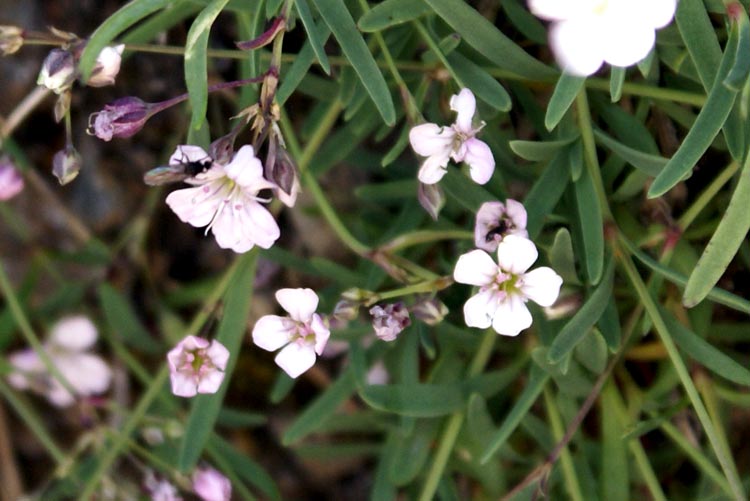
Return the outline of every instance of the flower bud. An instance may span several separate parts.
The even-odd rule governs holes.
[[[384,308],[378,305],[370,309],[370,313],[373,317],[373,327],[377,336],[384,341],[393,341],[403,329],[409,326],[411,322],[409,317],[409,313],[403,302],[389,304]]]
[[[71,86],[75,78],[76,65],[74,56],[71,52],[61,49],[53,49],[48,55],[45,60],[37,80],[37,84],[45,87],[51,90],[57,94],[61,94]]]
[[[275,184],[277,188],[274,191],[279,200],[289,207],[293,207],[300,190],[300,185],[298,171],[296,164],[289,155],[285,148],[284,141],[278,128],[274,122],[274,128],[275,133],[270,136],[268,152],[264,168],[264,177]]]
[[[58,180],[61,185],[67,184],[76,178],[80,171],[82,164],[82,158],[75,148],[71,145],[67,145],[64,149],[57,152],[53,158],[53,174]]]
[[[449,311],[445,304],[436,298],[427,299],[416,304],[411,310],[415,317],[428,325],[432,326],[436,325],[442,321]]]
[[[346,299],[343,299],[336,303],[334,308],[333,315],[336,319],[345,321],[349,321],[353,320],[358,317],[359,313],[359,309],[360,303]]]
[[[437,220],[440,211],[445,203],[445,196],[441,188],[436,184],[427,184],[420,182],[418,189],[418,200],[420,204],[429,214],[434,220]]]
[[[4,201],[12,198],[22,191],[24,187],[24,180],[20,173],[8,157],[0,157],[0,201]]]
[[[90,115],[87,132],[105,141],[109,141],[114,137],[126,138],[136,134],[143,126],[153,113],[151,104],[136,97],[129,96],[120,98],[105,106],[103,110]]]
[[[16,26],[2,25],[4,26],[0,26],[0,55],[6,56],[17,52],[22,46],[24,42],[23,31],[22,29]]]
[[[115,78],[119,72],[121,63],[121,56],[124,49],[124,43],[113,47],[105,47],[100,53],[97,58],[90,77],[86,85],[93,87],[100,87],[114,84]]]
[[[203,501],[229,501],[231,498],[231,483],[226,477],[216,470],[212,468],[197,469],[193,474],[192,478],[194,491]]]

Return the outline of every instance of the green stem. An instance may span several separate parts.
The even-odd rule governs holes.
[[[474,237],[473,233],[465,230],[424,230],[420,231],[413,231],[407,234],[395,238],[389,242],[381,246],[379,250],[388,252],[392,252],[406,248],[414,245],[443,240],[472,240]]]
[[[437,58],[439,59],[446,71],[447,70],[459,87],[465,87],[465,86],[460,78],[455,72],[443,53],[442,51],[432,38],[430,34],[419,20],[412,21],[412,23],[415,27],[424,41]]]
[[[668,354],[674,368],[689,398],[699,420],[700,421],[725,475],[731,487],[735,499],[742,500],[746,499],[743,487],[730,452],[718,434],[674,342],[653,298],[647,289],[636,269],[629,255],[618,252],[618,259],[622,268],[633,286],[640,301],[644,306],[654,325],[655,329],[661,340]]]
[[[576,104],[578,124],[584,149],[584,156],[585,164],[593,183],[602,211],[605,221],[613,219],[609,206],[601,175],[601,169],[598,160],[592,126],[590,110],[586,94],[585,86],[576,97]]]
[[[369,306],[377,302],[413,294],[435,292],[442,290],[452,285],[453,281],[450,277],[442,277],[435,280],[431,280],[376,294],[373,298],[366,303],[365,306]]]
[[[701,193],[687,210],[682,214],[678,221],[678,225],[682,231],[685,231],[692,223],[699,214],[709,203],[713,201],[715,196],[728,181],[730,181],[741,165],[736,161],[732,161]]]
[[[584,498],[571,456],[566,444],[560,452],[560,459],[566,487],[570,499],[577,501],[583,501]],[[561,417],[558,411],[549,387],[545,387],[543,393],[547,414],[555,440],[560,442],[565,432]]]
[[[309,166],[313,157],[318,151],[323,142],[330,134],[343,108],[340,99],[334,99],[330,107],[318,125],[316,130],[301,153],[291,150],[293,155],[297,158],[298,166],[301,172],[305,172]]]
[[[434,497],[439,483],[451,454],[454,450],[454,446],[466,415],[462,410],[452,414],[449,418],[445,428],[439,440],[439,445],[432,464],[421,490],[418,501],[431,501]],[[469,378],[477,375],[482,371],[490,357],[497,335],[493,330],[487,329],[475,354],[470,364],[466,374]]]

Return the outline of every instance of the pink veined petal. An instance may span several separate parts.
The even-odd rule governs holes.
[[[70,351],[82,351],[88,348],[94,344],[98,336],[97,329],[88,317],[81,315],[77,315],[64,318],[60,320],[53,326],[49,336],[49,342],[58,347]]]
[[[267,249],[271,247],[280,236],[280,230],[275,220],[269,211],[261,204],[247,197],[243,197],[243,202],[236,201],[232,209],[237,217],[238,230],[243,235],[243,239],[252,241],[256,245],[262,248]],[[242,206],[238,206],[242,202]]]
[[[470,167],[470,176],[476,183],[482,185],[487,183],[490,179],[494,171],[495,165],[495,161],[492,152],[487,144],[475,138],[471,138],[464,142],[465,150],[465,154],[463,159]]]
[[[310,344],[296,342],[292,342],[282,349],[275,358],[275,363],[292,378],[296,378],[314,365],[316,358],[314,347]]]
[[[450,155],[443,156],[435,155],[427,158],[423,163],[418,173],[418,178],[420,182],[430,185],[438,183],[447,172],[446,166],[447,166]]]
[[[451,97],[450,106],[452,110],[457,112],[457,116],[455,126],[458,130],[467,135],[473,135],[474,131],[472,127],[472,122],[476,109],[476,101],[472,92],[467,88],[463,88],[458,94]]]
[[[182,373],[175,372],[171,372],[170,377],[172,393],[177,396],[189,398],[195,396],[197,393],[197,385],[194,377],[186,375]]]
[[[286,317],[282,317],[274,315],[266,315],[257,320],[252,332],[253,342],[259,347],[268,351],[274,351],[289,343],[294,333],[295,326],[293,321]]]
[[[548,267],[540,267],[525,274],[522,279],[523,284],[521,285],[520,289],[525,296],[543,307],[551,306],[557,299],[562,283],[562,279],[555,271]]]
[[[640,20],[634,20],[630,23],[622,22],[613,19],[611,23],[608,23],[606,35],[598,42],[604,61],[614,66],[626,67],[637,63],[646,57],[653,47],[655,42],[655,35],[654,28]]]
[[[525,231],[527,224],[527,212],[522,203],[512,199],[506,199],[506,213],[517,229]]]
[[[57,355],[53,359],[56,366],[65,378],[79,395],[86,396],[103,393],[109,388],[111,382],[112,374],[111,369],[99,356],[86,353],[70,353],[72,354]]]
[[[325,325],[320,316],[317,313],[313,313],[310,325],[311,328],[315,334],[315,351],[318,355],[322,354],[329,339],[330,335],[330,330]]]
[[[455,131],[449,127],[443,127],[433,123],[426,123],[414,127],[410,130],[409,135],[410,143],[413,149],[418,155],[428,157],[436,155],[443,157],[449,156],[455,135]]]
[[[255,245],[250,228],[244,228],[247,223],[243,221],[241,206],[239,211],[235,208],[235,199],[225,199],[219,208],[213,221],[211,226],[211,230],[219,247],[226,249],[230,249],[237,253],[243,253],[249,251]]]
[[[218,391],[224,378],[225,373],[219,370],[214,369],[201,377],[196,389],[197,393],[206,394],[212,394]]]
[[[532,325],[532,318],[530,313],[522,298],[517,295],[511,295],[499,304],[494,316],[492,324],[493,329],[499,334],[509,336],[515,336]]]
[[[228,350],[223,344],[216,340],[213,340],[210,346],[206,352],[214,366],[223,371],[226,367],[230,354]]]
[[[523,237],[516,235],[507,235],[498,246],[497,255],[499,267],[505,272],[516,274],[520,274],[526,271],[536,260],[538,256],[538,252],[535,245],[529,240]]]
[[[318,296],[314,291],[308,288],[285,288],[277,291],[275,295],[277,301],[290,315],[293,320],[301,322],[309,322],[316,310],[318,305]]]
[[[492,283],[497,275],[498,271],[498,267],[489,254],[482,250],[476,249],[460,256],[456,264],[453,275],[456,282],[478,286],[484,286]]]
[[[558,63],[565,72],[578,76],[587,76],[596,72],[605,60],[601,40],[600,31],[591,21],[597,21],[586,17],[584,21],[579,19],[559,22],[552,25],[549,31],[549,42]]]
[[[169,159],[169,165],[183,164],[189,162],[198,162],[210,159],[210,156],[201,147],[193,145],[178,145],[175,151]]]
[[[222,181],[218,181],[196,187],[177,190],[170,193],[166,198],[166,203],[181,221],[185,222],[195,227],[202,227],[208,225],[213,219],[226,193]]]
[[[464,314],[464,319],[467,326],[479,328],[486,328],[491,325],[498,303],[498,291],[488,290],[480,292],[473,296],[465,303],[463,308]]]

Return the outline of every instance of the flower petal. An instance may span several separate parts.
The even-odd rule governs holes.
[[[651,26],[656,29],[663,28],[671,22],[676,12],[677,0],[640,0],[640,2],[636,2],[636,4],[640,3],[643,7],[640,11],[641,13],[645,14]]]
[[[455,131],[449,127],[443,127],[433,123],[425,123],[412,128],[409,133],[409,138],[412,148],[418,155],[428,157],[436,155],[443,157],[447,157],[450,153],[455,135]]]
[[[325,325],[320,316],[316,313],[313,313],[310,325],[311,328],[315,334],[315,351],[319,356],[323,353],[330,336],[330,330]]]
[[[277,291],[275,295],[278,302],[290,315],[293,320],[301,322],[309,322],[318,306],[318,296],[314,291],[308,288],[285,288]]]
[[[41,359],[33,349],[29,348],[12,353],[8,358],[8,362],[15,370],[7,376],[8,381],[14,388],[21,389],[26,389],[31,385],[30,377],[36,374],[45,373],[47,369]]]
[[[238,194],[231,199],[223,201],[223,205],[217,213],[211,228],[218,245],[222,248],[230,249],[238,253],[248,252],[255,244],[263,248],[270,248],[280,235],[279,227],[269,212],[256,201],[242,194]]]
[[[467,326],[479,328],[486,328],[490,326],[498,305],[498,292],[489,289],[480,292],[473,296],[465,303],[463,308],[464,314],[464,319]]]
[[[292,378],[296,378],[314,365],[316,358],[314,347],[308,343],[292,342],[282,349],[275,358],[275,362]]]
[[[189,398],[195,396],[197,393],[197,384],[195,378],[179,372],[171,372],[170,377],[172,393],[177,396]]]
[[[169,159],[169,165],[178,165],[190,162],[197,162],[204,161],[211,158],[210,157],[207,152],[200,147],[193,145],[178,145],[175,151]]]
[[[535,245],[529,240],[523,237],[516,235],[507,235],[498,246],[497,253],[498,263],[501,270],[515,274],[520,274],[526,271],[536,260],[538,256],[538,252]]]
[[[263,166],[261,162],[255,155],[252,145],[244,145],[236,153],[230,163],[223,167],[227,176],[234,181],[250,194],[254,195],[262,189],[270,189],[275,187],[275,184],[268,181],[263,177]]]
[[[449,155],[443,156],[435,155],[427,158],[423,163],[418,173],[418,178],[420,182],[429,185],[438,183],[447,172],[446,166],[447,166],[450,156]]]
[[[226,367],[230,354],[227,348],[223,344],[216,340],[213,340],[210,346],[206,352],[211,361],[214,366],[223,371]]]
[[[219,370],[215,369],[207,372],[201,376],[198,385],[196,389],[197,393],[206,394],[212,394],[218,391],[224,378],[225,373]]]
[[[548,267],[540,267],[525,274],[522,279],[521,291],[527,297],[543,307],[551,306],[557,299],[563,280],[555,271]]]
[[[528,0],[528,6],[530,11],[536,16],[546,20],[555,21],[560,21],[575,18],[591,12],[595,2],[599,2],[599,0]]]
[[[61,348],[68,351],[82,351],[88,348],[94,344],[98,336],[96,328],[88,317],[81,315],[77,315],[64,318],[58,321],[52,328],[49,337],[49,342],[57,347]]]
[[[476,249],[460,256],[456,264],[453,275],[456,282],[479,286],[487,285],[493,282],[498,272],[498,266],[487,253],[482,250]]]
[[[626,67],[637,63],[646,57],[654,46],[655,40],[655,32],[653,27],[644,24],[642,20],[635,20],[630,23],[613,21],[607,25],[607,34],[598,41],[604,61],[615,66]]]
[[[492,153],[489,147],[486,143],[475,138],[471,138],[464,142],[465,152],[463,159],[470,167],[470,176],[476,183],[482,185],[487,183],[492,176],[495,166],[495,161]]]
[[[494,316],[492,324],[493,329],[499,334],[509,336],[515,336],[532,325],[532,318],[530,313],[522,298],[517,295],[511,295],[499,304]]]
[[[506,199],[506,214],[517,230],[522,231],[527,235],[526,229],[527,223],[527,212],[522,203],[512,199]],[[520,235],[522,233],[515,233]]]
[[[257,320],[252,332],[252,336],[254,344],[263,349],[269,351],[274,351],[282,347],[290,341],[294,332],[295,326],[293,322],[289,318],[272,315],[266,315]]]
[[[53,362],[78,395],[86,396],[103,393],[109,388],[111,382],[112,374],[110,367],[99,356],[87,353],[72,353],[63,355],[54,355]]]
[[[473,135],[474,131],[472,127],[472,122],[476,109],[476,101],[472,92],[467,88],[463,88],[458,94],[451,97],[450,104],[450,108],[457,113],[455,125],[462,133],[469,135]]]
[[[597,72],[604,60],[603,50],[600,42],[603,36],[598,36],[599,30],[589,22],[588,18],[557,22],[551,26],[549,31],[550,45],[561,68],[568,73],[578,76],[587,76]]]
[[[180,220],[189,224],[195,227],[202,227],[208,225],[213,219],[219,207],[223,202],[226,191],[224,187],[224,183],[220,181],[216,181],[202,186],[177,190],[170,193],[166,198],[166,203],[174,213],[178,216]]]

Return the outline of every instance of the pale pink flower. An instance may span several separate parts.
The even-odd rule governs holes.
[[[316,355],[321,355],[330,336],[330,332],[319,315],[315,311],[318,305],[318,297],[312,289],[304,288],[293,289],[287,288],[276,291],[275,295],[278,302],[289,315],[284,317],[273,315],[267,315],[260,318],[256,323],[253,329],[252,335],[254,343],[261,348],[271,352],[282,348],[275,358],[276,363],[292,378],[296,378],[315,364]]]
[[[121,44],[116,46],[109,46],[102,49],[97,58],[89,80],[85,84],[94,87],[100,87],[115,84],[115,78],[120,70],[122,55],[125,45]]]
[[[224,378],[224,372],[230,355],[225,346],[216,340],[209,341],[199,337],[188,335],[173,348],[167,355],[170,371],[172,391],[175,395],[185,397],[194,397],[197,393],[208,394],[217,392]]]
[[[382,340],[388,342],[393,341],[397,338],[398,334],[411,324],[408,310],[403,302],[387,304],[385,307],[378,305],[372,307],[369,311],[373,318],[372,323],[374,329],[377,337]]]
[[[53,327],[43,347],[48,356],[75,393],[71,394],[48,370],[38,354],[33,349],[24,349],[11,354],[8,360],[15,370],[8,377],[9,384],[19,389],[30,389],[47,397],[50,402],[59,407],[66,407],[72,405],[77,397],[84,397],[104,393],[109,387],[112,376],[111,369],[101,357],[87,352],[97,340],[98,335],[95,325],[85,316],[71,316],[58,321]]]
[[[416,153],[427,158],[422,165],[418,174],[419,181],[425,184],[434,184],[440,181],[445,174],[448,162],[452,158],[456,163],[465,162],[469,165],[471,178],[478,184],[486,184],[494,173],[495,161],[489,146],[475,137],[484,125],[483,121],[476,129],[472,124],[476,108],[476,101],[472,92],[464,87],[458,94],[451,97],[450,108],[457,113],[456,121],[450,127],[427,123],[413,127],[409,134],[410,143]]]
[[[203,501],[230,501],[232,489],[230,481],[226,477],[216,470],[212,468],[199,468],[193,474],[192,478],[194,491]]]
[[[8,200],[14,197],[22,191],[24,187],[24,180],[21,174],[8,157],[0,157],[0,201]]]
[[[604,62],[620,67],[630,66],[645,58],[655,44],[655,30],[668,25],[675,14],[677,0],[528,0],[530,10],[539,17],[552,22],[549,35],[551,47],[559,64],[565,72],[579,76],[587,76],[596,72]]]
[[[496,251],[498,245],[506,235],[512,234],[528,238],[528,233],[526,229],[527,219],[527,214],[523,204],[509,198],[504,205],[502,202],[484,202],[477,213],[474,233],[476,247],[490,252]]]
[[[150,495],[152,501],[182,501],[182,498],[180,497],[176,487],[166,480],[158,480],[151,470],[149,470],[145,479],[144,484]]]
[[[495,331],[502,335],[515,336],[532,324],[532,317],[525,303],[530,299],[542,306],[550,306],[556,301],[563,279],[550,268],[542,267],[527,272],[528,268],[537,260],[538,252],[534,244],[528,239],[515,235],[508,235],[499,244],[497,250],[497,264],[485,251],[477,249],[460,256],[454,271],[455,282],[473,285],[480,287],[479,292],[470,298],[464,305],[464,315],[466,324],[471,327],[486,328],[492,326]]]
[[[208,226],[206,232],[210,228],[219,246],[240,253],[247,252],[256,245],[265,249],[269,249],[280,236],[279,227],[268,210],[261,205],[262,199],[257,196],[260,190],[276,188],[274,184],[263,177],[263,166],[255,154],[252,146],[246,144],[237,152],[229,163],[224,166],[214,162],[209,169],[190,178],[184,182],[197,186],[174,191],[168,195],[166,202],[182,221],[196,227]],[[204,162],[210,158],[206,152],[197,146],[182,145],[178,147],[170,160],[170,164]]]

